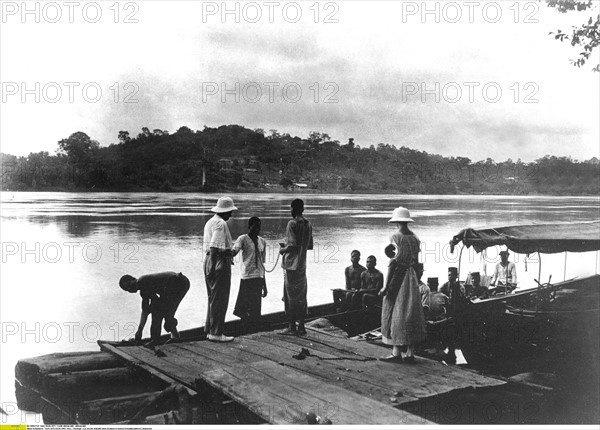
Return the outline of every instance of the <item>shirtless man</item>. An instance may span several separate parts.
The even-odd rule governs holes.
[[[149,315],[152,314],[152,319],[150,331],[152,340],[148,346],[155,345],[161,338],[161,325],[163,321],[165,330],[171,334],[171,339],[179,340],[180,336],[177,327],[178,322],[175,316],[178,306],[190,288],[189,279],[181,273],[169,272],[163,272],[140,276],[138,279],[130,275],[123,275],[118,283],[122,289],[131,293],[139,292],[142,299],[142,309],[139,324],[135,336],[135,341],[141,341],[143,331]]]

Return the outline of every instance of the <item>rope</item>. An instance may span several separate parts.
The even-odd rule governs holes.
[[[265,270],[266,273],[270,273],[274,271],[277,266],[280,256],[279,252],[277,252],[277,258],[275,264],[274,264],[272,269],[268,270],[267,270],[263,261],[262,262],[262,257],[261,253],[256,250],[257,252],[258,257]]]
[[[267,270],[265,266],[265,271],[268,273],[270,273],[274,271],[277,266],[280,256],[279,251],[277,254],[277,258],[275,263],[272,269],[271,270]],[[264,262],[263,265],[264,267]]]
[[[361,362],[372,361],[376,360],[375,358],[371,357],[323,357],[319,355],[311,353],[307,348],[301,348],[300,353],[291,357],[299,360],[303,360],[307,357],[312,357],[316,358],[320,360],[329,361],[340,361],[344,360],[349,361],[357,361]]]
[[[360,362],[375,361],[376,359],[377,358],[369,357],[362,358],[346,357],[332,357],[328,358],[319,356],[314,354],[310,355],[321,360],[330,361],[339,361],[343,360],[350,361],[356,361]]]

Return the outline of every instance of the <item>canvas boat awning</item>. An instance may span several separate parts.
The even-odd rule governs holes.
[[[468,228],[460,231],[450,242],[452,252],[455,245],[461,242],[467,247],[473,247],[478,253],[491,246],[503,245],[513,252],[523,254],[530,254],[536,252],[544,253],[575,252],[582,252],[600,250],[600,221],[592,222],[525,225],[483,229],[474,229]]]

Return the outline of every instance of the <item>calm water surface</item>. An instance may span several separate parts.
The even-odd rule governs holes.
[[[97,339],[119,340],[132,335],[140,313],[140,296],[123,292],[118,286],[118,280],[125,272],[135,276],[167,270],[182,272],[190,278],[192,287],[180,307],[177,316],[181,329],[204,325],[206,294],[202,269],[202,230],[219,195],[141,193],[19,193],[1,192],[2,269],[0,276],[0,316],[2,323],[0,403],[14,402],[14,367],[17,359],[60,351],[97,350]],[[383,250],[394,229],[387,222],[394,207],[407,206],[416,222],[411,227],[422,241],[421,261],[425,262],[425,277],[438,277],[443,283],[447,267],[458,265],[457,253],[451,254],[447,243],[461,228],[600,220],[600,202],[598,197],[424,196],[380,195],[304,195],[306,217],[313,223],[315,250],[309,253],[308,278],[309,305],[332,301],[330,289],[344,286],[343,270],[349,263],[350,252],[355,248],[362,252],[362,264],[370,254],[377,256],[379,269],[385,272],[386,260]],[[297,196],[290,194],[232,194],[238,210],[229,222],[233,238],[246,232],[247,218],[255,215],[262,218],[263,235],[270,246],[267,269],[274,267],[279,242],[290,218],[289,203]],[[597,253],[567,255],[566,278],[594,273],[598,270]],[[277,268],[266,276],[269,294],[263,301],[263,313],[282,310],[282,270]],[[538,276],[539,260],[533,255],[525,263],[524,256],[510,255],[517,264],[520,289],[529,287]],[[542,279],[563,280],[565,255],[542,256]],[[465,252],[462,259],[461,280],[470,271],[483,271],[485,264],[477,254]],[[233,318],[232,312],[239,285],[239,263],[234,268],[228,318]],[[488,252],[487,272],[492,273],[499,249]]]

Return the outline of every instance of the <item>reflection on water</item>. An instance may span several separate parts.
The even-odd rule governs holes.
[[[3,326],[1,399],[14,399],[11,381],[16,359],[59,351],[96,350],[96,339],[120,339],[131,335],[140,313],[140,297],[125,293],[116,285],[120,276],[127,272],[135,276],[165,270],[181,271],[190,278],[192,287],[178,310],[178,319],[182,329],[203,325],[206,301],[201,252],[203,227],[219,195],[143,193],[10,193],[1,193],[1,213],[2,257],[0,314]],[[425,264],[425,277],[439,277],[443,282],[447,267],[458,265],[457,254],[451,254],[447,243],[461,228],[595,220],[600,219],[600,201],[596,197],[338,195],[305,195],[306,215],[313,224],[316,249],[308,254],[309,304],[331,301],[330,288],[344,287],[343,270],[349,263],[349,254],[355,248],[362,252],[362,264],[371,253],[378,258],[378,268],[385,272],[386,260],[383,250],[394,229],[387,222],[393,208],[406,205],[415,221],[412,228],[422,241],[422,260]],[[276,263],[278,245],[290,216],[289,205],[295,194],[233,194],[238,210],[229,224],[234,238],[246,232],[247,218],[257,215],[263,219],[262,233],[269,245],[268,270]],[[277,268],[267,276],[269,295],[263,301],[263,313],[282,310],[282,270]],[[598,264],[595,253],[568,257],[567,277],[596,272]],[[539,265],[534,255],[525,266],[524,256],[510,255],[519,270],[519,288],[529,287],[538,276]],[[562,280],[564,275],[564,255],[543,256],[542,279]],[[483,270],[479,255],[465,252],[461,267],[461,280],[469,270]],[[239,263],[234,266],[229,315],[230,319],[239,284]],[[488,274],[498,259],[495,250],[489,253]]]
[[[203,222],[218,196],[189,194],[133,193],[2,193],[2,222],[25,221],[41,225],[50,223],[60,225],[69,236],[85,237],[95,233],[144,235],[164,232],[174,239],[182,237],[197,237],[198,224]],[[404,205],[410,208],[413,217],[419,218],[418,226],[443,225],[452,227],[481,226],[597,219],[599,215],[598,197],[583,198],[514,196],[433,196],[369,195],[323,196],[307,195],[307,212],[316,224],[325,227],[353,229],[358,224],[381,223],[395,206]],[[271,227],[278,227],[285,221],[289,212],[288,203],[292,196],[277,194],[247,194],[234,196],[240,211],[236,212],[232,227],[243,227],[243,220],[253,215],[259,215]]]

